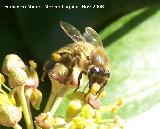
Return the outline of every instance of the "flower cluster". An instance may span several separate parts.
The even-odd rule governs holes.
[[[31,60],[30,62],[29,60],[30,67],[26,66],[19,56],[18,56],[14,54],[10,54],[5,57],[2,68],[3,73],[8,77],[8,81],[9,87],[8,87],[4,84],[5,82],[4,76],[0,73],[0,100],[2,100],[0,103],[0,111],[1,109],[0,116],[0,123],[5,126],[16,128],[21,128],[18,124],[22,117],[22,111],[24,115],[24,116],[27,126],[28,129],[32,129],[34,128],[32,120],[32,118],[30,110],[30,102],[35,109],[39,109],[40,104],[42,99],[42,95],[40,91],[37,88],[39,84],[39,79],[36,70],[36,63]]]
[[[104,119],[102,116],[103,113],[108,111],[106,109],[114,110],[112,109],[115,108],[112,104],[112,106],[101,107],[103,108],[98,110],[93,108],[88,104],[84,103],[81,101],[77,100],[73,100],[71,101],[70,101],[66,111],[66,116],[65,118],[59,117],[58,116],[53,118],[53,124],[56,129],[114,129],[116,128],[123,129],[124,123],[122,119],[118,116],[113,117],[115,118],[109,119]],[[117,105],[117,108],[119,108],[117,104],[120,103],[117,101],[115,105]],[[120,99],[119,101],[121,101]]]
[[[101,106],[100,99],[105,96],[105,91],[103,91],[98,94],[96,93],[101,89],[100,84],[94,83],[92,87],[87,90],[87,92],[81,91],[72,92],[65,96],[70,100],[66,109],[66,113],[65,117],[55,116],[55,112],[61,103],[68,89],[73,88],[73,87],[67,84],[66,85],[60,82],[60,80],[65,78],[68,74],[68,70],[63,64],[58,64],[52,69],[47,73],[51,81],[52,85],[52,89],[44,111],[35,118],[34,123],[32,118],[32,114],[30,110],[30,103],[36,110],[40,109],[40,105],[42,100],[42,93],[37,89],[39,85],[39,78],[37,74],[36,69],[37,65],[33,60],[29,61],[29,67],[22,61],[20,57],[14,54],[10,54],[5,57],[2,68],[3,73],[8,77],[8,82],[7,86],[4,76],[0,73],[0,124],[8,127],[12,127],[15,129],[22,129],[22,127],[18,124],[21,119],[23,113],[27,128],[28,129],[34,129],[34,124],[37,129],[94,129],[115,129],[113,128],[123,129],[124,124],[122,119],[118,115],[111,118],[104,118],[103,115],[104,113],[109,112],[114,113],[118,111],[123,104],[123,99],[117,100],[116,102],[106,106]],[[73,76],[71,80],[74,85],[77,81],[76,79],[78,75],[79,71],[75,68],[73,72]]]

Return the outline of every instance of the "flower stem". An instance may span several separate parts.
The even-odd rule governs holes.
[[[63,98],[63,95],[61,94],[57,94],[55,97],[53,104],[50,110],[51,114],[54,115],[54,114],[61,103]]]
[[[24,86],[20,86],[18,87],[17,88],[17,93],[22,107],[25,121],[26,121],[27,129],[34,129],[33,122],[31,115],[31,113],[28,107],[26,99],[24,92]]]
[[[53,103],[55,96],[56,98],[55,89],[52,87],[50,95],[45,108],[44,111],[44,112],[48,112],[50,109]]]
[[[63,97],[67,90],[67,86],[65,86],[62,84],[54,80],[53,82],[52,80],[52,88],[49,99],[48,100],[47,104],[44,110],[44,112],[51,112],[53,116],[54,114],[55,113],[63,98]]]

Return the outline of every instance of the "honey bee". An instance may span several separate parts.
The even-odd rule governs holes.
[[[67,69],[67,76],[64,77],[59,79],[59,82],[63,84],[68,84],[70,80],[70,76],[72,75],[73,69],[76,65],[80,70],[80,72],[77,79],[78,81],[75,91],[79,88],[80,84],[80,80],[81,80],[83,75],[87,75],[89,82],[88,81],[89,89],[90,89],[94,83],[98,83],[101,87],[97,93],[99,93],[104,90],[104,87],[110,77],[109,62],[108,58],[104,50],[102,42],[99,36],[95,30],[90,27],[86,27],[84,32],[83,35],[73,26],[65,22],[61,21],[60,24],[61,27],[65,32],[73,41],[74,43],[69,44],[52,53],[51,58],[46,64],[43,69],[44,71],[44,76],[52,69],[53,71],[56,64],[60,64],[64,65]]]

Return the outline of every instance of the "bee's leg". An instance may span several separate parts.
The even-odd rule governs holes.
[[[96,96],[97,94],[97,99],[103,91],[104,90],[104,86],[108,83],[107,82],[106,80],[104,84],[103,84],[99,90],[98,92],[97,90]]]
[[[99,89],[99,92],[98,90],[96,94],[97,96],[98,99],[99,97],[104,90],[104,86],[100,86],[102,87]]]
[[[75,65],[78,61],[78,58],[77,57],[72,55],[72,54],[65,52],[63,53],[61,53],[61,59],[60,63],[64,64],[68,69],[68,74],[65,80],[64,79],[64,84],[65,84],[69,81],[69,77],[71,76],[73,69]]]
[[[68,73],[68,77],[70,77],[72,73],[73,69],[75,65],[78,61],[78,58],[77,57],[73,57],[72,55],[72,59],[70,67],[68,67],[68,71],[69,69]]]
[[[47,61],[43,67],[43,73],[41,79],[43,82],[45,77],[51,69],[54,68],[54,67],[56,63],[56,62],[50,59],[50,60]]]
[[[78,77],[78,83],[77,88],[73,91],[76,92],[80,86],[80,81],[82,77],[83,74],[87,74],[85,73],[87,72],[81,71]]]
[[[108,80],[105,80],[103,84],[101,84],[101,87],[97,93],[103,91],[105,86],[107,85]]]
[[[89,87],[89,82],[88,82],[83,91],[83,93],[86,89],[88,85]]]

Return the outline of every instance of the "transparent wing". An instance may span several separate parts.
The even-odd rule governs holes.
[[[83,37],[87,43],[90,43],[97,47],[100,46],[98,47],[103,47],[102,41],[101,40],[98,34],[95,30],[90,27],[86,27],[85,30],[84,34],[83,32]]]
[[[83,36],[81,35],[80,31],[79,31],[73,26],[68,23],[67,23],[63,21],[61,21],[60,24],[61,27],[70,38],[76,43],[80,42],[84,42]]]

